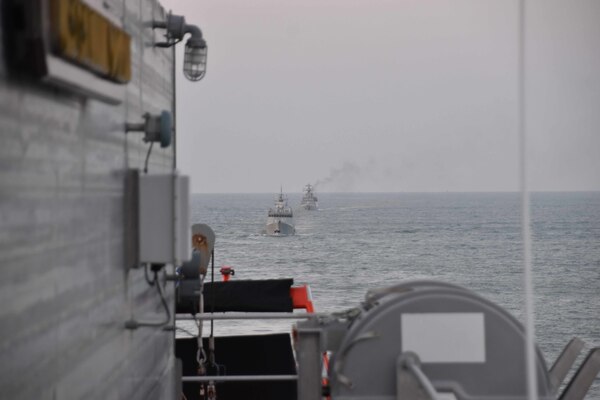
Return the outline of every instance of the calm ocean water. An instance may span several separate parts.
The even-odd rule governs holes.
[[[216,233],[215,264],[217,269],[223,265],[232,266],[236,272],[234,279],[294,278],[296,283],[310,284],[317,312],[340,311],[359,304],[367,290],[410,279],[433,278],[465,286],[505,308],[522,321],[523,307],[519,195],[514,193],[348,194],[318,193],[320,210],[313,212],[297,209],[301,197],[300,193],[289,195],[289,202],[295,212],[297,236],[277,238],[262,235],[268,209],[273,203],[274,194],[195,194],[192,199],[192,221],[210,224]],[[536,326],[536,340],[550,366],[569,339],[577,335],[589,345],[584,349],[600,346],[600,192],[586,193],[536,193],[532,196],[533,244]],[[216,334],[236,334],[244,332],[290,331],[290,321],[263,324],[252,322],[215,322]],[[600,399],[600,380],[597,379],[588,398]]]

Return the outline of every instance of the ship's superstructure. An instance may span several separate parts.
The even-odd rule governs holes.
[[[173,49],[157,45],[165,40],[165,29],[169,16],[156,0],[62,1],[5,0],[1,4],[0,79],[0,155],[0,246],[2,278],[0,282],[0,397],[14,399],[174,399],[177,386],[172,325],[174,284],[163,279],[177,261],[177,254],[189,253],[188,237],[177,234],[181,245],[177,250],[173,236],[176,228],[168,224],[140,233],[140,221],[152,221],[155,216],[173,224],[178,206],[185,203],[186,182],[175,175],[175,149],[172,143],[176,72]],[[138,240],[145,234],[161,235],[171,261],[154,264],[154,279],[146,282],[140,250],[143,246],[153,251],[158,248]],[[190,231],[184,204],[177,222],[184,231]],[[143,194],[161,188],[162,204],[148,204],[158,198]]]
[[[266,234],[272,236],[286,236],[295,234],[295,227],[292,208],[287,205],[287,199],[281,190],[275,201],[275,206],[269,209],[266,227]]]
[[[318,210],[318,199],[314,192],[314,186],[307,184],[303,189],[303,197],[300,205],[303,209],[308,210]]]

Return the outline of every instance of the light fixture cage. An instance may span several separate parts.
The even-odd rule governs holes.
[[[202,39],[202,43],[197,43],[197,41],[192,40],[188,40],[185,47],[183,67],[184,76],[191,81],[200,81],[206,74],[207,50],[206,44]]]

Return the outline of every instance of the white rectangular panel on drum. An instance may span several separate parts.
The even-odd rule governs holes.
[[[402,352],[411,351],[417,354],[423,363],[484,363],[486,359],[485,348],[485,336],[484,313],[407,313],[401,315]]]

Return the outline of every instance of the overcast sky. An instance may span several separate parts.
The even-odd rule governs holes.
[[[256,192],[277,192],[281,184],[285,192],[300,192],[305,183],[317,184],[317,192],[348,191],[398,192],[403,191],[518,191],[517,81],[518,5],[517,0],[450,0],[446,1],[400,0],[162,0],[166,8],[200,26],[209,45],[207,75],[201,82],[191,83],[178,70],[178,164],[181,171],[192,176],[193,193]],[[600,0],[574,1],[539,0],[527,2],[527,108],[530,184],[533,190],[600,190]]]

